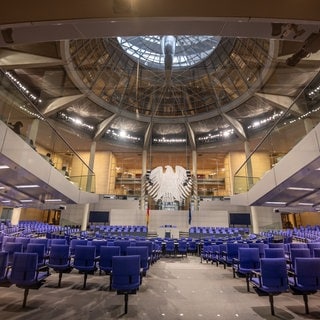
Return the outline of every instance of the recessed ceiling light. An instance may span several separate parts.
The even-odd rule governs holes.
[[[299,205],[306,206],[312,206],[315,204],[313,203],[308,203],[303,202],[299,203]]]
[[[0,169],[8,169],[9,167],[10,166],[4,165],[0,165]]]
[[[5,203],[10,203],[12,201],[10,200],[3,200],[0,202]]]
[[[46,199],[45,202],[60,202],[63,200],[59,199]]]
[[[281,205],[285,205],[286,203],[287,202],[283,202],[279,201],[280,202],[276,201],[268,201],[264,203],[268,204]]]
[[[20,200],[20,202],[31,202],[34,200],[30,199],[22,199],[24,200]]]
[[[35,184],[33,185],[17,185],[16,188],[36,188],[41,187],[39,185]]]
[[[291,190],[304,191],[313,191],[316,189],[312,188],[297,187],[288,187],[287,189]]]

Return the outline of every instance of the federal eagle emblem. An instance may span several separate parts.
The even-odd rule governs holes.
[[[189,196],[192,190],[192,180],[190,172],[185,169],[181,166],[175,166],[175,172],[172,167],[166,164],[164,171],[162,166],[157,167],[151,171],[149,175],[147,175],[146,188],[149,195],[156,201],[161,200],[165,203],[171,203],[175,201],[181,202]]]

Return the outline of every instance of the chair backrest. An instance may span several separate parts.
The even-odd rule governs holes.
[[[15,243],[21,243],[22,245],[22,250],[23,252],[26,251],[27,247],[27,245],[30,241],[30,238],[24,237],[18,237],[15,239]]]
[[[249,247],[249,245],[245,243],[227,243],[226,251],[227,255],[227,260],[230,261],[234,258],[238,258],[238,252],[239,248],[248,247]]]
[[[310,252],[311,251],[307,248],[292,248],[290,254],[290,259],[292,264],[292,268],[296,267],[295,266],[295,262],[298,257],[302,257],[307,258],[311,257]]]
[[[2,250],[4,250],[5,246],[6,243],[9,242],[15,242],[16,238],[17,237],[11,236],[3,236],[2,241]]]
[[[127,290],[133,290],[139,288],[140,282],[140,255],[131,255],[129,256],[114,256],[112,259],[112,275],[113,279],[112,282],[112,287],[116,290],[124,291]]]
[[[29,253],[15,252],[13,258],[13,262],[11,271],[8,277],[10,282],[19,286],[29,285],[33,283],[36,279],[37,267],[38,257],[37,253]]]
[[[31,238],[29,243],[42,244],[45,246],[45,252],[47,252],[48,248],[48,240],[50,239],[44,238]]]
[[[259,250],[259,254],[262,259],[265,255],[265,251],[266,245],[262,242],[258,243],[256,242],[254,243],[249,243],[249,248],[258,248]]]
[[[4,280],[6,278],[6,274],[8,262],[8,253],[3,251],[1,252],[0,253],[0,281]]]
[[[96,248],[96,256],[100,256],[100,250],[101,246],[107,246],[107,240],[92,240],[91,245],[95,246]]]
[[[45,259],[45,245],[40,243],[28,243],[26,251],[28,253],[37,253],[38,257],[38,266],[44,265]]]
[[[285,254],[284,249],[279,247],[280,248],[266,248],[265,251],[265,258],[284,258],[285,256]]]
[[[305,290],[306,291],[315,291],[320,290],[320,258],[305,258],[297,257],[295,263],[295,271],[297,283],[300,288]]]
[[[314,248],[313,251],[314,257],[318,257],[316,258],[320,257],[320,248]]]
[[[87,268],[94,267],[95,263],[95,253],[96,249],[95,246],[79,245],[78,244],[75,248],[74,259],[74,265],[76,268],[79,267],[83,267]]]
[[[242,269],[256,269],[260,267],[260,255],[259,248],[239,248],[239,257],[238,255],[239,261],[239,268]]]
[[[130,240],[115,240],[114,242],[114,246],[119,246],[120,248],[121,255],[126,255],[127,249],[127,247],[131,245],[131,244]]]
[[[69,245],[62,245],[58,244],[60,245],[52,245],[51,248],[49,255],[49,260],[48,264],[51,266],[65,266],[69,265]]]
[[[311,257],[312,257],[316,256],[314,255],[314,251],[315,249],[319,249],[320,247],[320,242],[315,242],[313,243],[308,243],[307,245],[310,251]]]
[[[111,271],[112,267],[112,257],[115,256],[120,256],[121,254],[120,247],[118,246],[102,246],[101,245],[100,250],[99,269]]]
[[[284,249],[285,245],[284,247],[284,243],[269,243],[268,246],[269,244],[269,248],[280,248]]]
[[[4,250],[2,251],[8,252],[8,264],[10,264],[10,266],[13,262],[13,256],[15,252],[22,252],[22,244],[20,243],[10,242],[6,242],[4,246]]]
[[[65,239],[61,238],[52,238],[50,241],[50,248],[54,245],[65,245],[67,244],[67,240],[64,238]]]
[[[75,254],[75,247],[79,245],[84,246],[86,246],[88,244],[88,240],[84,239],[72,239],[70,243],[70,254]]]
[[[288,282],[286,262],[286,258],[260,258],[260,269],[261,275],[262,285],[267,288],[269,292],[282,292],[288,290]]]
[[[140,246],[136,247],[137,246],[129,247],[131,246],[127,247],[127,255],[139,255],[140,257],[140,265],[143,270],[147,270],[149,267],[149,260],[148,247],[144,246]]]

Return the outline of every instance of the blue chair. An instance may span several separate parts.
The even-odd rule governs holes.
[[[249,243],[249,248],[258,248],[259,250],[259,252],[260,258],[264,258],[265,256],[265,250],[267,245],[262,242],[252,242],[254,243]]]
[[[173,240],[167,240],[165,244],[165,253],[170,255],[170,257],[173,253],[175,256],[175,244]]]
[[[319,249],[320,247],[320,243],[318,242],[314,242],[312,243],[308,243],[307,245],[310,251],[311,258],[312,257],[314,257],[314,251],[315,249]]]
[[[101,246],[100,249],[99,263],[98,263],[100,275],[103,270],[107,275],[110,275],[109,288],[110,291],[112,288],[112,260],[113,256],[119,256],[121,255],[120,248],[119,246]]]
[[[125,303],[125,315],[128,311],[128,300],[129,294],[135,294],[139,288],[140,284],[140,255],[131,255],[129,256],[114,256],[112,259],[112,273],[113,277],[112,288],[117,291],[117,294],[123,294]]]
[[[299,257],[309,258],[311,257],[310,252],[311,251],[307,248],[292,248],[290,251],[290,258],[288,267],[290,271],[295,269],[295,260]]]
[[[285,258],[285,254],[284,249],[279,247],[280,248],[266,248],[265,251],[265,258]]]
[[[128,247],[127,250],[127,255],[139,255],[140,257],[140,262],[141,272],[143,276],[145,276],[150,265],[150,261],[148,252],[149,248],[145,246],[137,246],[139,247],[134,246],[132,247]],[[142,281],[142,276],[141,279]]]
[[[115,240],[114,242],[114,246],[119,246],[120,248],[121,255],[125,256],[127,252],[127,246],[128,248],[131,244],[131,241],[129,240]]]
[[[11,271],[8,275],[8,280],[19,288],[25,289],[24,290],[23,308],[26,306],[27,298],[30,289],[38,289],[44,284],[45,280],[48,276],[48,272],[39,272],[37,267],[38,263],[38,258],[37,253],[29,253],[15,252],[13,258],[13,263],[11,269]]]
[[[79,245],[84,246],[86,246],[88,244],[88,240],[84,239],[72,239],[70,242],[70,255],[74,255],[75,253],[75,247]]]
[[[260,272],[252,272],[250,276],[249,281],[253,284],[253,288],[259,296],[269,296],[269,300],[271,309],[271,314],[274,315],[274,304],[273,297],[280,294],[288,291],[288,283],[287,270],[286,259],[282,258],[260,258]]]
[[[97,239],[93,240],[92,241],[90,245],[92,245],[96,247],[96,256],[99,257],[100,255],[100,250],[101,246],[107,246],[107,240],[95,240]]]
[[[22,252],[25,252],[27,248],[27,244],[30,242],[30,238],[24,237],[18,237],[15,239],[15,243],[21,243],[22,245]]]
[[[295,261],[295,265],[294,272],[289,272],[289,285],[291,290],[293,294],[298,295],[302,295],[304,301],[306,314],[309,314],[308,295],[316,293],[320,288],[320,258],[305,258],[297,257]]]
[[[1,252],[0,253],[0,286],[4,287],[8,287],[12,284],[8,281],[7,277],[8,267],[8,253],[3,251]]]
[[[61,282],[63,273],[68,273],[72,270],[69,252],[69,245],[51,245],[50,253],[49,254],[48,261],[46,265],[50,268],[52,268],[54,271],[59,273],[58,287],[61,287]]]
[[[27,246],[26,252],[31,253],[37,253],[38,257],[38,261],[37,268],[39,269],[44,267],[45,265],[45,246],[44,244],[32,243],[28,243]],[[45,270],[44,268],[43,271]]]
[[[47,253],[48,249],[48,245],[49,239],[45,238],[31,238],[29,243],[42,244],[45,246],[45,253]]]
[[[179,240],[178,243],[177,252],[182,255],[183,258],[183,255],[187,256],[187,241],[185,240]]]
[[[239,248],[238,257],[238,259],[234,259],[232,264],[233,274],[234,279],[237,273],[238,276],[245,276],[246,280],[247,288],[248,293],[250,290],[249,281],[249,277],[252,271],[254,271],[258,272],[260,269],[260,255],[259,248],[252,248],[248,247],[250,248]]]
[[[245,247],[249,247],[250,246],[246,243],[227,243],[226,246],[226,252],[223,253],[222,261],[224,265],[224,269],[226,269],[227,266],[231,266],[232,265],[233,259],[237,259],[238,257],[238,252],[239,248]]]
[[[12,265],[13,261],[13,256],[15,252],[22,252],[22,243],[8,242],[7,241],[4,245],[4,247],[3,251],[8,252],[8,265]]]
[[[86,288],[87,277],[89,273],[93,273],[96,269],[96,259],[95,253],[96,249],[95,246],[80,245],[76,245],[75,247],[74,258],[73,262],[72,267],[78,270],[79,272],[84,274],[83,290],[84,289]]]

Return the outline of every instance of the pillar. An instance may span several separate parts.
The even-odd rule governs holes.
[[[194,179],[193,180],[193,192],[192,199],[194,202],[194,209],[197,210],[198,210],[198,194],[197,177],[197,152],[196,150],[192,150],[192,175]]]
[[[253,176],[252,163],[250,155],[250,150],[248,141],[245,141],[244,144],[245,154],[247,162],[246,162],[247,180],[247,190],[251,190],[250,189],[253,185],[254,184],[253,180]]]
[[[81,231],[85,231],[87,228],[89,213],[89,203],[88,203],[84,205],[83,212],[81,227]]]
[[[86,190],[87,192],[91,192],[92,190],[92,186],[93,172],[95,156],[96,148],[96,141],[92,141],[90,149],[90,154],[89,163],[88,165],[90,170],[88,170],[88,177],[87,181]]]
[[[142,168],[141,185],[141,209],[147,209],[146,206],[147,206],[145,196],[146,198],[145,189],[145,183],[147,167],[147,152],[148,151],[144,150],[142,152]]]
[[[19,221],[20,221],[21,209],[22,208],[13,208],[12,213],[11,220],[11,224],[14,225],[18,225]]]

